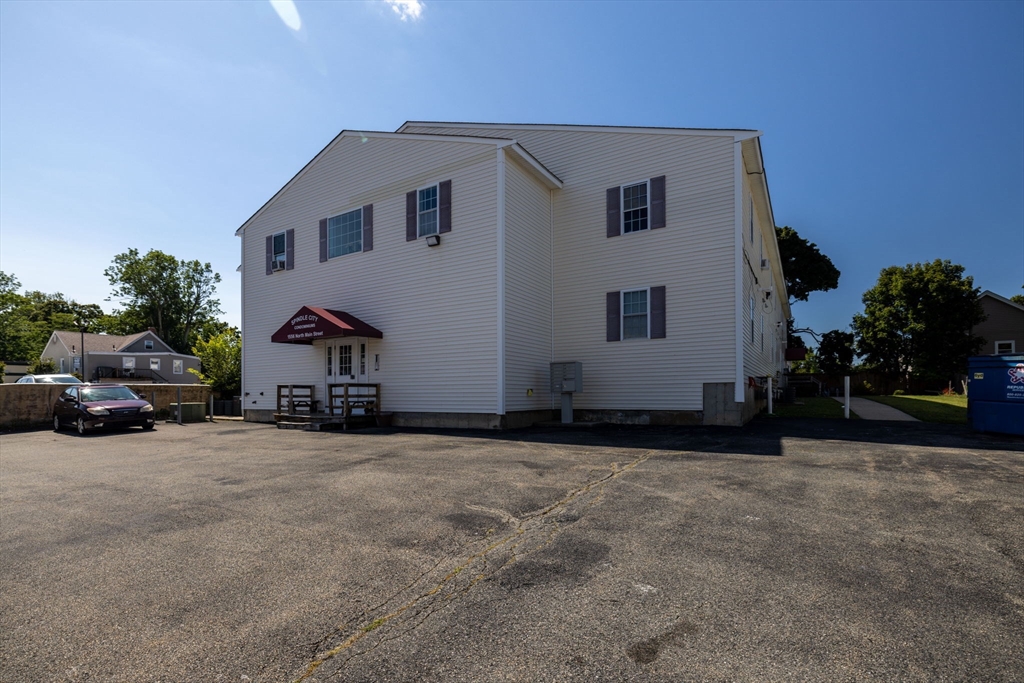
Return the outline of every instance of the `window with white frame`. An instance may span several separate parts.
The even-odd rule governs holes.
[[[622,339],[649,338],[648,289],[639,290],[622,290]]]
[[[622,208],[622,229],[624,234],[648,229],[648,181],[636,184],[623,186],[621,190],[622,194],[621,204]]]
[[[178,375],[183,374],[183,361],[179,359],[172,361],[172,373]]]
[[[161,359],[157,358],[150,358],[150,369],[158,372],[161,368]]]
[[[275,270],[286,269],[286,232],[281,232],[273,235],[272,242],[272,263]]]
[[[145,350],[151,350],[155,347],[152,340],[145,340],[144,342],[144,346]]]
[[[417,191],[417,235],[420,237],[431,235],[438,234],[438,186],[434,185]]]
[[[995,341],[995,355],[1010,355],[1015,353],[1015,340],[1008,340],[1004,341]]]
[[[363,232],[362,207],[328,219],[328,257],[332,258],[351,253],[362,251],[362,236]]]

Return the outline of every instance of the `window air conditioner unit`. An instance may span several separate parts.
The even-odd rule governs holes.
[[[770,268],[770,260],[768,259],[761,259],[760,262],[760,266],[762,270],[766,270]]]
[[[286,270],[286,264],[284,260],[275,260],[272,264],[272,271]]]

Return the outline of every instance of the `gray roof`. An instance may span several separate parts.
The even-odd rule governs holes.
[[[158,339],[156,335],[147,331],[130,335],[113,335],[89,333],[84,334],[85,352],[112,352],[120,351],[132,343],[149,334]],[[55,331],[54,333],[69,350],[75,345],[76,350],[82,344],[83,334],[77,331]]]

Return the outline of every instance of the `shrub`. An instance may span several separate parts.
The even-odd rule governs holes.
[[[27,373],[32,375],[41,374],[56,374],[58,370],[56,363],[52,358],[41,358],[37,361],[27,367]]]
[[[902,396],[907,395],[905,391],[901,389],[897,389],[893,392],[893,396]]]
[[[4,362],[0,360],[0,383],[4,382],[6,366]]]

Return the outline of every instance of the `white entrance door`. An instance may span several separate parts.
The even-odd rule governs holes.
[[[329,385],[336,384],[359,384],[367,382],[368,361],[367,356],[367,340],[363,338],[352,338],[354,339],[328,340],[326,344],[326,383],[330,392]],[[340,391],[334,401],[334,411],[337,415],[344,406]],[[351,387],[349,392],[350,396],[363,394],[367,390],[359,387]],[[361,414],[362,410],[353,410],[354,414]]]

